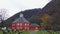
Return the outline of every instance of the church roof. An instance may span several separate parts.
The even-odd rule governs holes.
[[[31,23],[30,26],[39,26],[39,25],[35,23]]]
[[[20,17],[13,22],[13,23],[17,22],[20,23],[24,22],[25,23],[29,23],[29,21],[24,18],[22,13],[21,15],[20,13]]]

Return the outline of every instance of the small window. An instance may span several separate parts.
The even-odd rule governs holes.
[[[28,26],[30,25],[28,24],[27,24]]]
[[[20,23],[20,26],[22,26],[22,23]]]
[[[35,28],[38,29],[38,27]]]
[[[16,24],[19,25],[19,23]]]
[[[19,27],[16,28],[19,29]]]
[[[12,27],[12,29],[15,29],[15,27]]]
[[[25,26],[27,25],[26,23]]]
[[[29,27],[26,28],[29,30]]]
[[[22,29],[22,27],[19,28]]]
[[[26,26],[25,29],[27,29]]]
[[[15,24],[12,24],[12,26],[15,26]]]

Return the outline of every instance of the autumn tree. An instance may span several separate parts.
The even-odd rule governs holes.
[[[47,14],[44,14],[41,19],[43,21],[40,23],[42,28],[47,28],[45,27],[51,28],[52,25],[50,24],[54,21],[52,21],[52,17]]]

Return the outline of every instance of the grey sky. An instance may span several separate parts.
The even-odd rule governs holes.
[[[5,8],[3,9],[7,9],[9,13],[8,12],[9,17],[10,17],[15,14],[21,11],[23,11],[27,9],[31,9],[38,8],[43,8],[46,4],[50,2],[52,0],[0,0],[0,9]]]

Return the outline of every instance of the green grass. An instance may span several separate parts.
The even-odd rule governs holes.
[[[9,33],[8,30],[5,30],[6,33],[8,34],[12,33],[10,34],[15,34],[21,32],[20,34],[33,34],[33,32],[36,34],[54,34],[52,33],[57,34],[58,34],[58,31],[54,32],[55,31],[49,32],[45,30],[35,31],[31,30],[27,31],[29,30],[25,31],[22,31],[18,30],[20,31],[15,31],[9,30]],[[0,34],[3,34],[3,31],[1,30],[0,29]]]
[[[30,34],[31,31],[23,31],[22,34]]]
[[[31,32],[35,32],[35,34],[54,34],[52,33],[57,34],[59,33],[57,32],[49,32],[45,30],[35,31],[29,30],[31,31],[23,31],[23,33],[21,34],[31,34]]]
[[[35,34],[50,34],[50,33],[44,30],[44,32],[42,29],[41,31],[37,31],[37,33]]]

